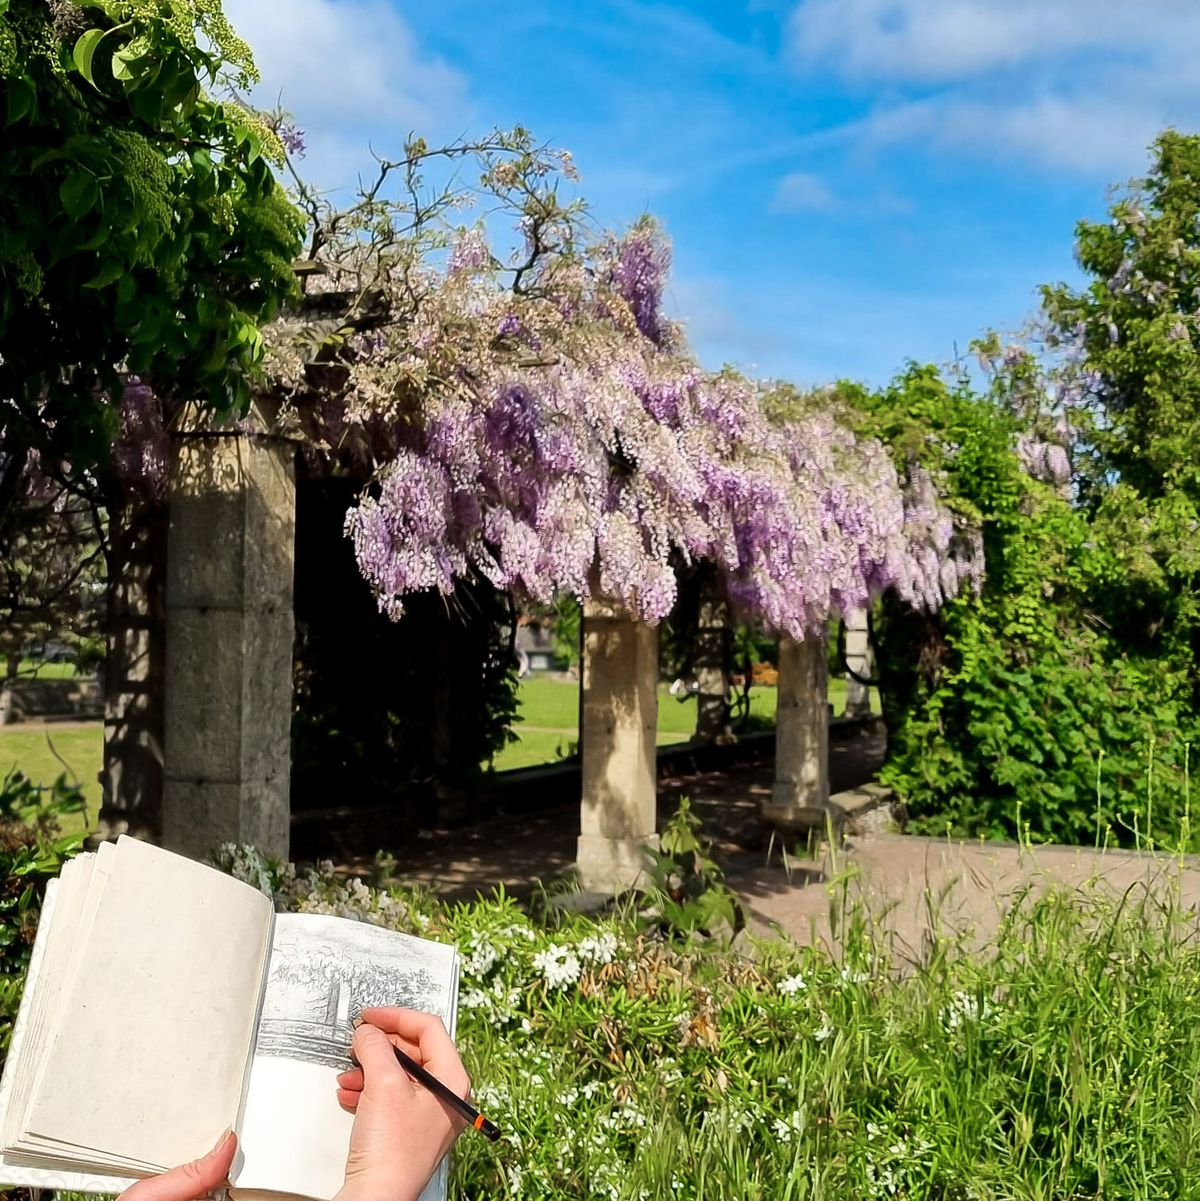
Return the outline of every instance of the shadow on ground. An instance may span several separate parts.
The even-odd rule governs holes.
[[[339,863],[352,872],[367,872],[376,848],[395,858],[397,876],[402,882],[430,889],[449,901],[469,899],[500,887],[525,900],[542,881],[548,883],[568,872],[573,864],[579,827],[579,799],[574,795],[564,795],[561,803],[534,813],[500,812],[469,825],[436,827],[414,834],[411,826],[392,829],[386,820],[374,822],[369,830],[329,830],[330,845]],[[766,850],[757,816],[760,801],[771,793],[773,762],[733,766],[725,770],[665,776],[658,783],[658,828],[671,819],[682,797],[688,797],[714,847],[715,855],[736,888],[738,875],[764,866]],[[877,728],[871,728],[830,746],[831,780],[835,792],[869,782],[883,760],[884,738]],[[751,895],[795,888],[806,880],[820,879],[820,869],[790,863],[788,872],[777,853],[772,858],[779,863],[778,881],[770,871],[750,884]]]

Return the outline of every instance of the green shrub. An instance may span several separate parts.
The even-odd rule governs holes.
[[[0,1060],[6,1053],[23,986],[46,883],[58,875],[63,863],[82,848],[82,833],[63,837],[58,823],[62,817],[84,811],[84,799],[78,787],[68,783],[64,774],[49,788],[39,788],[18,772],[0,780],[0,874],[5,882],[0,887]]]
[[[932,368],[912,367],[883,393],[857,397],[868,427],[886,439],[899,457],[916,456],[937,473],[955,510],[981,523],[987,572],[980,591],[967,590],[934,614],[915,613],[888,599],[878,607],[874,624],[889,755],[881,777],[905,802],[914,832],[1093,844],[1195,846],[1190,810],[1191,748],[1200,730],[1192,693],[1190,654],[1134,636],[1133,597],[1153,598],[1156,574],[1123,524],[1141,525],[1128,500],[1114,493],[1103,511],[1089,514],[1058,486],[1032,477],[1022,466],[1015,446],[1022,426],[1013,395],[1040,394],[1045,385],[1029,357],[1009,355],[1010,367],[995,376],[990,394],[978,396],[964,380],[951,387]],[[991,341],[981,350],[1000,359],[999,346]]]
[[[221,863],[273,892],[282,907],[354,916],[456,943],[464,957],[458,1038],[481,1106],[505,1131],[498,1147],[466,1135],[455,1153],[452,1196],[533,1200],[579,1198],[773,1199],[909,1198],[913,1201],[1045,1201],[1104,1197],[1110,1201],[1200,1197],[1200,1177],[1191,1166],[1200,1125],[1196,1080],[1200,1078],[1200,952],[1193,927],[1167,905],[1090,894],[1017,899],[994,941],[976,952],[942,939],[916,964],[899,959],[852,907],[841,914],[841,954],[781,942],[683,943],[647,934],[632,909],[597,919],[553,911],[536,921],[503,894],[460,906],[336,877],[327,866],[306,875],[229,847]]]

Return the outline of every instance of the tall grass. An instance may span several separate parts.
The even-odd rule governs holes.
[[[920,964],[900,964],[861,913],[843,913],[843,951],[838,957],[785,944],[759,945],[753,955],[640,942],[623,930],[625,951],[598,971],[583,967],[578,983],[558,990],[500,968],[501,989],[518,988],[516,1008],[500,1022],[486,1005],[463,1012],[462,1038],[483,1097],[510,1134],[502,1153],[468,1140],[461,1144],[454,1173],[461,1197],[823,1198],[1042,1199],[1200,1197],[1200,1020],[1200,955],[1193,924],[1168,894],[1118,898],[1096,893],[1018,899],[995,939],[980,952],[954,942],[933,942]],[[476,924],[484,910],[459,911],[454,924]],[[561,929],[554,937],[564,946],[583,935]]]

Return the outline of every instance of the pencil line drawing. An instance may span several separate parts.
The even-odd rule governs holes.
[[[393,1005],[422,1010],[449,1020],[453,974],[453,951],[448,947],[420,942],[368,925],[354,926],[337,919],[333,938],[328,928],[330,920],[313,916],[308,921],[291,919],[277,924],[256,1047],[257,1055],[284,1058],[339,1069],[349,1066],[349,1049],[354,1023],[364,1007]]]

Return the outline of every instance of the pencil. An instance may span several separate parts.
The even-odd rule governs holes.
[[[398,1048],[393,1048],[396,1058],[408,1074],[427,1088],[439,1099],[451,1106],[464,1117],[472,1128],[479,1131],[492,1141],[498,1141],[500,1137],[500,1129],[465,1100],[460,1097],[418,1063]]]

